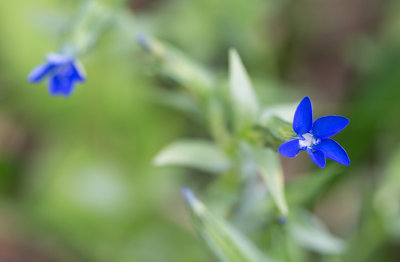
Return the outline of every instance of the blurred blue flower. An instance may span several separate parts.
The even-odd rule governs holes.
[[[28,76],[28,80],[32,83],[37,83],[41,81],[46,77],[48,77],[48,90],[51,95],[61,95],[67,97],[71,95],[74,89],[77,82],[84,82],[86,78],[85,72],[79,62],[71,57],[59,54],[52,53],[47,55],[47,62],[41,64],[32,70]]]
[[[326,157],[344,165],[349,165],[350,161],[346,151],[336,142],[329,138],[339,132],[347,126],[349,122],[347,118],[340,116],[327,116],[319,118],[313,122],[312,107],[309,97],[304,97],[298,106],[295,113],[293,123],[293,129],[297,135],[297,138],[283,143],[279,148],[279,152],[284,156],[291,158],[296,157],[300,150],[304,150],[308,152],[309,156],[316,165],[322,168],[325,167],[326,161],[325,157]]]

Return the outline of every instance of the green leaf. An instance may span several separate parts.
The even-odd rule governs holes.
[[[259,112],[259,108],[257,99],[247,73],[236,50],[232,49],[229,52],[229,59],[230,81],[230,89],[235,122],[237,130],[241,130],[243,127],[250,126],[255,123],[258,117]]]
[[[230,139],[230,133],[227,126],[228,126],[222,102],[217,98],[211,96],[207,104],[207,116],[210,130],[213,137],[216,141],[216,143],[223,146],[228,144]]]
[[[286,193],[288,201],[291,206],[299,206],[310,205],[316,201],[324,194],[328,191],[330,187],[335,184],[335,180],[338,179],[340,173],[342,172],[343,168],[335,165],[331,165],[323,169],[318,169],[307,175],[300,178],[292,181],[286,189]],[[304,188],[308,188],[305,192]]]
[[[87,53],[96,44],[99,39],[113,23],[113,19],[115,18],[115,14],[113,10],[104,5],[98,1],[86,1],[82,3],[81,8],[74,20],[74,23],[70,29],[70,35],[65,40],[61,51],[71,55],[78,56]]]
[[[166,106],[174,109],[189,116],[191,120],[196,121],[200,123],[204,122],[203,115],[202,117],[202,112],[198,103],[194,102],[193,99],[186,94],[182,92],[172,92],[169,90],[162,89],[158,89],[154,95],[156,98],[156,102],[163,106]]]
[[[294,222],[289,225],[290,234],[297,243],[305,248],[324,254],[339,254],[343,252],[346,246],[344,241],[330,234],[329,232],[318,218],[309,213],[305,211],[302,211]]]
[[[209,247],[219,259],[220,261],[229,262],[252,262],[271,261],[256,248],[257,247],[231,225],[222,218],[210,212],[203,203],[199,201],[189,189],[185,188],[182,191],[191,211],[193,222],[196,229]]]
[[[262,178],[265,182],[268,189],[276,205],[280,211],[284,215],[288,215],[288,209],[284,193],[284,182],[283,175],[278,155],[270,149],[266,148],[259,148],[255,150],[255,158]]]
[[[296,137],[296,135],[293,130],[291,124],[285,121],[278,117],[274,116],[270,116],[258,124],[254,129],[256,135],[260,138],[257,140],[262,141],[263,145],[269,146],[276,150],[277,150],[280,145],[285,142]]]
[[[385,222],[386,229],[390,235],[396,238],[400,238],[400,171],[400,150],[399,148],[391,154],[393,155],[388,162],[384,171],[380,184],[376,193],[374,197],[374,207],[377,212],[381,215]]]
[[[284,121],[291,123],[292,123],[294,116],[294,114],[298,105],[298,102],[294,103],[292,103],[280,104],[269,106],[262,109],[260,120],[261,123],[264,122],[268,121],[269,118],[274,117],[272,116],[278,117]]]
[[[181,86],[185,89],[199,96],[210,93],[214,85],[214,78],[212,74],[200,65],[179,50],[172,47],[147,35],[139,34],[137,40],[144,50],[145,49],[155,59],[157,71],[159,75]]]
[[[173,143],[165,148],[155,157],[154,162],[156,166],[171,165],[177,165],[194,168],[213,173],[220,173],[226,171],[230,166],[230,161],[218,147],[212,142],[201,140],[181,140]]]

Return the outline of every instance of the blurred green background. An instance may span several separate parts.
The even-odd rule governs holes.
[[[400,261],[400,217],[400,2],[396,0],[324,0],[282,0],[276,1],[242,0],[137,0],[121,2],[104,1],[109,7],[118,6],[119,22],[108,30],[90,52],[80,58],[87,72],[88,82],[78,86],[70,98],[50,97],[45,84],[31,85],[25,80],[29,71],[43,61],[45,53],[57,51],[65,29],[71,21],[81,2],[61,0],[1,0],[0,5],[0,261],[215,261],[214,257],[193,231],[187,210],[180,195],[180,187],[209,179],[206,174],[175,168],[157,168],[152,165],[152,158],[166,145],[178,138],[209,136],[198,123],[188,115],[168,106],[163,95],[170,87],[153,76],[148,58],[135,41],[136,34],[142,32],[153,36],[179,49],[222,79],[227,79],[227,51],[232,46],[240,53],[262,103],[270,105],[295,102],[307,95],[312,98],[316,117],[332,113],[350,118],[351,124],[335,138],[348,151],[352,164],[342,170],[308,208],[324,221],[332,232],[355,243],[348,252],[348,261]],[[282,159],[286,180],[290,181],[316,169],[305,155],[296,159]]]

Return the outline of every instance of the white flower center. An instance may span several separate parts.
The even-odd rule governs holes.
[[[300,148],[305,148],[303,147],[309,148],[317,142],[314,138],[310,133],[307,133],[302,135],[304,139],[304,140],[299,139],[299,144]]]

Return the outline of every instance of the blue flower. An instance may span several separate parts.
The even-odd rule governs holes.
[[[31,83],[37,83],[41,81],[46,77],[48,77],[48,90],[51,95],[61,95],[67,97],[71,95],[74,89],[77,82],[84,82],[86,78],[85,73],[83,69],[78,61],[68,56],[57,54],[52,53],[47,55],[47,62],[39,65],[30,72],[28,79]]]
[[[291,158],[296,157],[300,150],[305,150],[316,165],[322,168],[325,167],[326,161],[326,157],[344,165],[349,165],[350,161],[346,151],[336,142],[329,138],[339,132],[347,126],[349,122],[347,118],[340,116],[327,116],[319,118],[313,122],[312,107],[309,97],[304,97],[298,106],[295,113],[293,123],[293,129],[297,135],[295,139],[283,143],[279,148],[279,152],[284,156]]]

